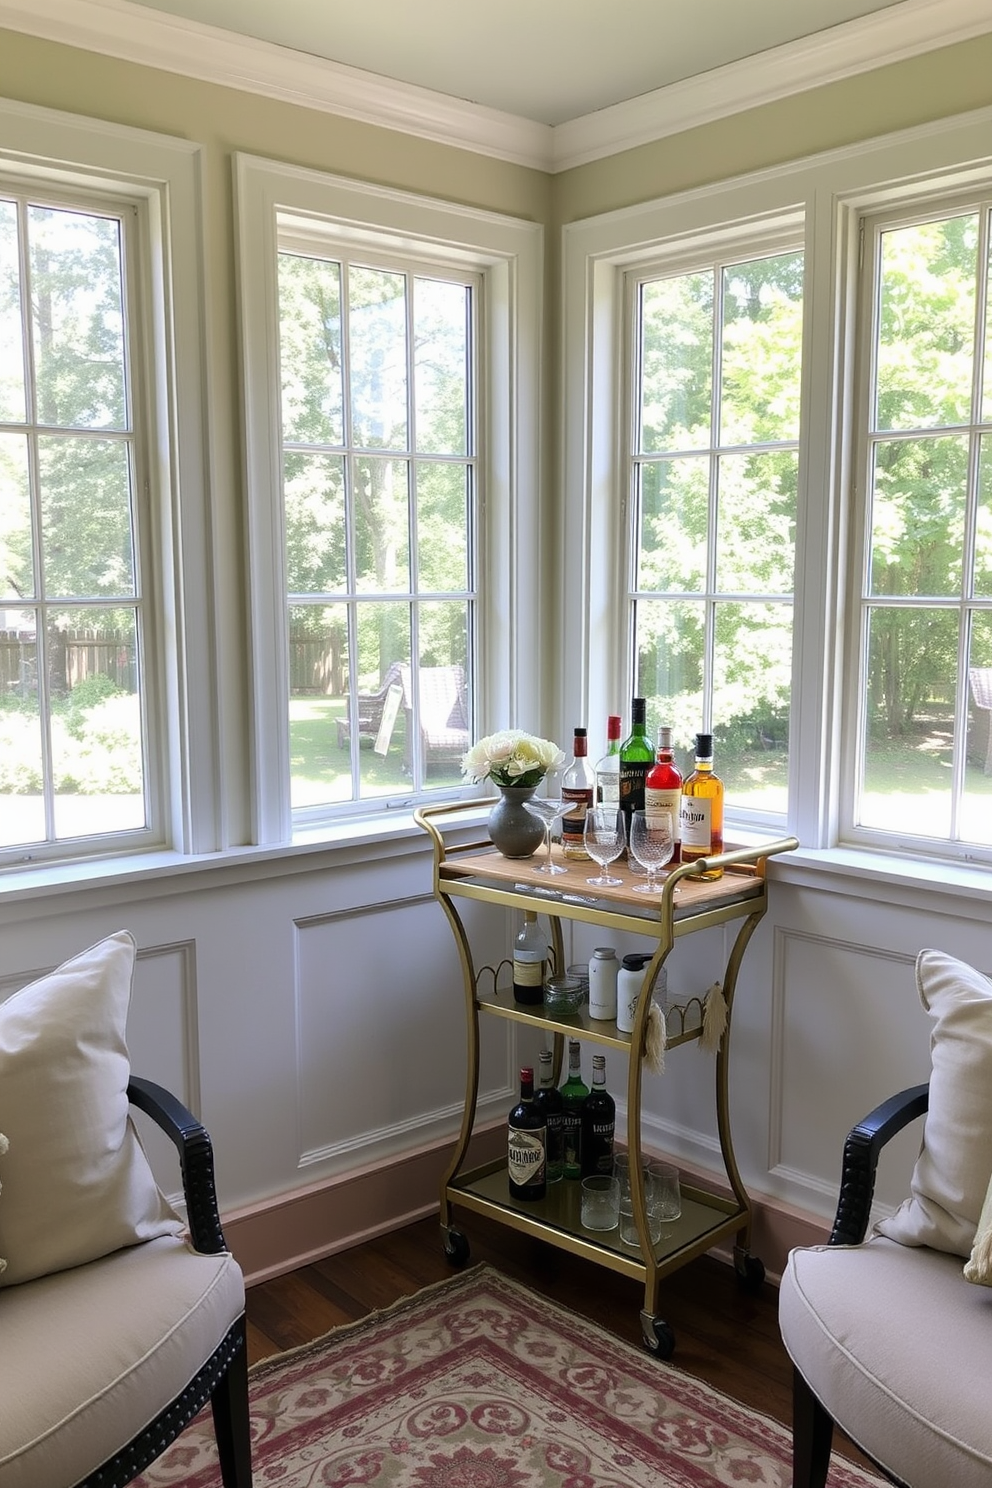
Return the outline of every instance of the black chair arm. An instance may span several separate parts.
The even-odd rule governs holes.
[[[217,1200],[211,1139],[200,1121],[168,1090],[149,1080],[131,1075],[127,1091],[129,1102],[147,1114],[169,1137],[178,1150],[190,1236],[195,1250],[207,1254],[217,1254],[227,1249],[221,1225]]]
[[[853,1245],[862,1243],[867,1231],[875,1183],[876,1170],[882,1147],[911,1121],[924,1114],[928,1107],[928,1084],[923,1084],[903,1091],[880,1104],[850,1131],[845,1141],[839,1199],[829,1245]]]

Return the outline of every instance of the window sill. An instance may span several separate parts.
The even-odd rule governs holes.
[[[992,900],[992,871],[985,867],[938,861],[929,861],[857,849],[834,848],[816,850],[801,847],[791,853],[777,857],[769,864],[769,878],[783,883],[866,898],[866,883],[872,887],[867,897],[874,901],[923,909],[935,914],[952,910],[951,903],[937,903],[937,897],[945,901],[954,900],[953,912],[987,916]]]

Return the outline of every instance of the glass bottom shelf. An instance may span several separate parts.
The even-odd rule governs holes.
[[[447,1196],[452,1203],[495,1218],[515,1228],[628,1275],[643,1277],[646,1267],[639,1249],[621,1241],[619,1226],[607,1232],[584,1228],[580,1216],[580,1182],[565,1179],[548,1186],[545,1199],[527,1202],[510,1197],[505,1160],[500,1160],[461,1174],[447,1184]],[[747,1222],[748,1216],[732,1199],[704,1192],[682,1184],[682,1215],[667,1228],[655,1248],[654,1261],[659,1275],[674,1270],[736,1232]]]

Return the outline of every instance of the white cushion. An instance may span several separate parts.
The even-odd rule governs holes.
[[[229,1253],[205,1256],[191,1251],[183,1239],[166,1236],[54,1275],[0,1291],[0,1481],[6,1488],[69,1488],[113,1455],[145,1428],[189,1383],[245,1309],[241,1271]]]
[[[131,1068],[124,1037],[135,954],[133,937],[123,930],[67,962],[48,975],[11,995],[0,1007],[0,1127],[10,1142],[0,1167],[0,1254],[8,1260],[0,1285],[5,1287],[87,1262],[124,1246],[181,1229],[183,1224],[160,1193],[128,1113],[127,1085]]]
[[[987,1291],[965,1284],[957,1257],[927,1249],[905,1247],[878,1236],[860,1247],[815,1247],[792,1251],[779,1291],[779,1319],[786,1350],[818,1399],[842,1428],[862,1449],[913,1488],[988,1488],[992,1478],[992,1417],[987,1390],[992,1373],[992,1299]]]
[[[911,1195],[892,1216],[876,1225],[876,1232],[906,1245],[925,1246],[967,1257],[971,1251],[989,1180],[992,1157],[992,984],[986,976],[942,951],[926,949],[917,958],[917,981],[921,1000],[934,1022],[931,1037],[932,1072],[922,1148],[911,1181]]]

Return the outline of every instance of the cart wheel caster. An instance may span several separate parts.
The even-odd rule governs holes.
[[[448,1229],[442,1231],[444,1237],[443,1244],[445,1256],[450,1265],[459,1268],[466,1264],[470,1255],[470,1248],[468,1240],[461,1232],[455,1229]]]
[[[735,1256],[735,1270],[738,1283],[742,1290],[751,1295],[756,1295],[760,1290],[765,1278],[765,1268],[760,1259],[748,1253],[740,1253]]]
[[[670,1325],[660,1318],[654,1317],[642,1312],[641,1317],[642,1334],[645,1346],[655,1356],[664,1360],[670,1359],[675,1350],[675,1334]]]

